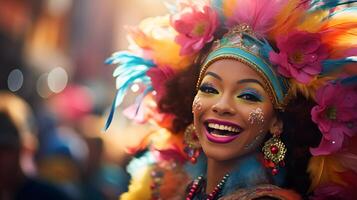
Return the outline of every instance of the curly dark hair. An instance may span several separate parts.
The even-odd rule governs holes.
[[[288,188],[293,189],[303,195],[304,198],[307,198],[307,195],[310,184],[309,174],[307,172],[307,167],[309,160],[312,156],[309,150],[312,147],[316,147],[321,139],[321,134],[316,124],[311,119],[311,109],[315,104],[313,100],[307,99],[301,95],[298,96],[288,103],[285,112],[278,113],[283,122],[284,130],[282,136],[282,140],[285,144],[287,148],[286,162],[287,175],[285,185]]]
[[[158,105],[161,112],[166,113],[174,114],[175,116],[171,129],[172,132],[176,133],[184,131],[185,129],[193,120],[192,108],[191,107],[194,97],[196,93],[195,88],[196,83],[199,73],[199,67],[195,64],[193,64],[184,71],[178,74],[170,80],[166,82],[166,95],[161,98]]]

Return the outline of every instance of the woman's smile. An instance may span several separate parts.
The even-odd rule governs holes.
[[[208,140],[215,143],[228,143],[232,141],[239,136],[239,135],[243,130],[239,125],[231,122],[218,120],[216,119],[209,119],[204,122],[205,132],[205,134]]]

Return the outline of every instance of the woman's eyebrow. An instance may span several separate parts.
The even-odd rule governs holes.
[[[238,81],[237,80],[237,84],[248,83],[254,83],[259,84],[263,89],[264,87],[262,83],[255,79],[242,79]]]
[[[217,74],[213,72],[210,72],[210,71],[205,74],[208,75],[209,75],[221,81],[222,81],[222,78]]]

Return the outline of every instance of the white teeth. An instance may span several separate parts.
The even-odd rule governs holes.
[[[226,130],[232,132],[239,132],[239,129],[231,126],[221,125],[213,123],[208,123],[208,127],[211,128],[221,130]]]

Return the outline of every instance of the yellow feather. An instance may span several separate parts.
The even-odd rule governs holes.
[[[322,36],[322,40],[324,44],[326,44],[332,48],[329,48],[334,50],[330,52],[332,57],[337,57],[343,52],[347,49],[357,45],[357,12],[346,12],[348,11],[334,15],[326,21],[319,31],[324,33]]]
[[[307,14],[304,18],[304,21],[296,28],[299,30],[310,32],[318,32],[322,25],[321,20],[322,22],[324,18],[328,16],[329,12],[325,10],[318,10],[318,11]]]
[[[275,38],[280,35],[283,35],[289,32],[292,28],[296,27],[296,25],[304,14],[304,9],[300,7],[296,9],[296,7],[300,4],[301,0],[291,0],[284,5],[280,13],[277,14],[275,20],[275,24],[269,32],[269,37],[274,38]]]
[[[330,155],[328,156],[315,156],[310,159],[307,171],[308,171],[310,175],[311,183],[310,190],[312,191],[313,190],[318,186],[322,184],[330,183],[334,183],[343,185],[347,185],[346,184],[341,178],[338,174],[347,170],[339,163],[339,162],[336,158]]]
[[[128,192],[127,192],[123,194],[118,198],[121,200],[139,200],[137,199],[144,200],[150,200],[151,198],[151,191],[150,187],[151,179],[151,175],[150,175],[152,168],[150,167],[145,167],[147,168],[142,168],[142,171],[138,171],[135,175],[136,176],[132,177],[131,182],[128,188]]]

